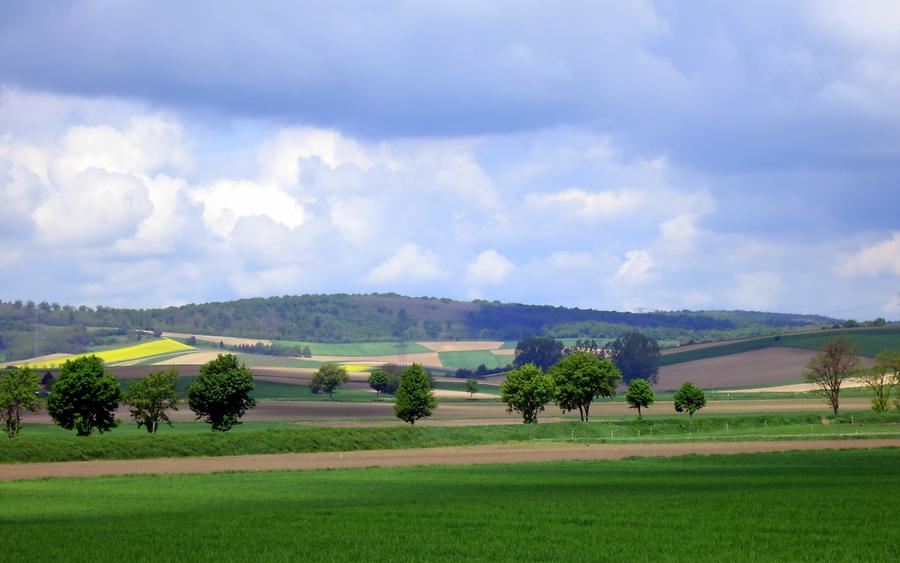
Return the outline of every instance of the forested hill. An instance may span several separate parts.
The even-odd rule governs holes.
[[[837,321],[826,317],[737,311],[659,312],[633,313],[480,301],[464,302],[441,298],[413,298],[392,294],[346,295],[336,294],[259,298],[154,309],[131,309],[75,307],[44,303],[0,302],[0,344],[9,350],[12,342],[28,339],[36,320],[43,329],[43,352],[71,351],[91,339],[89,328],[167,330],[192,333],[326,342],[378,341],[395,339],[402,334],[409,339],[492,339],[513,340],[537,334],[559,337],[614,337],[627,331],[637,329],[661,339],[708,340],[770,333],[793,327],[830,325]],[[60,342],[71,342],[68,350],[62,350]]]

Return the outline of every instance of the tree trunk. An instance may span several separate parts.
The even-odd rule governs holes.
[[[587,422],[589,421],[589,414],[590,404],[588,404],[584,406],[584,421]]]
[[[641,405],[637,405],[637,407],[639,418],[640,419],[642,418]]]

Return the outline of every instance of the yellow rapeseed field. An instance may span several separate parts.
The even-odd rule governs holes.
[[[124,347],[62,358],[27,365],[34,368],[43,369],[57,368],[63,365],[66,360],[84,356],[95,355],[108,364],[151,357],[174,352],[191,350],[195,348],[167,338]]]

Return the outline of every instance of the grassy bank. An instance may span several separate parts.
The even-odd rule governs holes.
[[[537,441],[593,443],[654,442],[710,440],[808,439],[831,438],[900,437],[900,412],[881,414],[859,413],[826,419],[829,423],[823,425],[821,416],[805,414],[727,416],[698,416],[692,420],[683,416],[602,420],[589,423],[570,422],[530,425],[501,425],[458,427],[415,427],[401,426],[349,428],[292,426],[284,423],[267,423],[242,425],[227,433],[213,433],[203,423],[177,423],[174,430],[164,427],[156,437],[136,432],[132,424],[127,430],[81,438],[49,426],[29,425],[17,439],[0,441],[0,463],[105,459],[131,459],[164,457],[210,456],[377,449],[418,448]]]
[[[562,462],[538,464],[355,469],[349,470],[91,478],[0,483],[5,510],[0,515],[0,550],[9,561],[181,560],[185,554],[198,561],[324,560],[495,561],[549,560],[832,561],[894,560],[896,553],[896,523],[900,517],[900,504],[888,501],[900,495],[899,449],[823,451],[659,459],[646,458],[607,462]]]

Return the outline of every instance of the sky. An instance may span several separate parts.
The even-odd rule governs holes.
[[[77,1],[60,3],[39,0],[6,3],[0,16],[0,297],[72,304],[149,307],[287,294],[383,292],[622,310],[743,309],[826,314],[842,318],[900,320],[900,12],[892,1],[568,1],[284,2]]]

